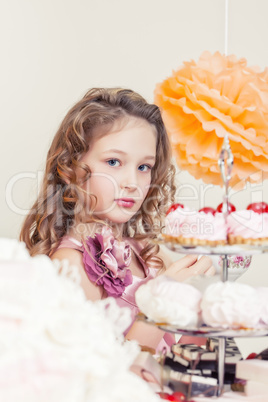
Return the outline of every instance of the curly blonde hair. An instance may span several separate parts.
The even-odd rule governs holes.
[[[156,162],[152,170],[151,186],[141,208],[124,226],[123,236],[132,236],[137,239],[153,239],[160,233],[163,219],[168,204],[173,202],[175,193],[174,178],[175,170],[171,162],[171,148],[159,109],[156,105],[147,103],[143,97],[131,90],[119,88],[93,88],[87,92],[81,100],[72,107],[63,120],[55,136],[47,155],[46,167],[42,187],[37,200],[28,214],[21,230],[20,239],[25,242],[31,255],[42,254],[52,255],[57,248],[63,236],[67,234],[68,228],[75,224],[94,221],[94,207],[96,200],[94,196],[90,196],[91,211],[87,211],[83,185],[90,177],[90,168],[80,160],[88,150],[92,141],[96,136],[96,128],[103,126],[111,127],[117,121],[126,117],[135,117],[143,119],[155,127],[157,135]],[[159,248],[149,242],[140,253],[146,262],[157,255]],[[82,177],[76,173],[82,169],[83,173]]]

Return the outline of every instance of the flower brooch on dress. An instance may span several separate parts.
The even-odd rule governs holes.
[[[88,237],[84,243],[83,261],[86,273],[90,280],[98,285],[102,285],[108,295],[108,296],[119,297],[122,295],[126,287],[131,284],[133,279],[131,271],[126,268],[130,265],[131,257],[131,251],[130,246],[123,241],[119,241],[114,238],[112,231],[109,227],[103,226],[102,229],[101,234],[95,234],[95,237]]]

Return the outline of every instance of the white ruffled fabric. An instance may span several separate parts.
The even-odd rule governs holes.
[[[7,239],[0,239],[0,400],[7,402],[48,402],[116,402],[157,401],[158,399],[145,382],[128,370],[140,350],[136,342],[124,342],[123,332],[131,323],[130,310],[118,307],[114,299],[110,298],[94,303],[86,300],[83,290],[79,285],[80,278],[76,267],[70,267],[66,261],[55,266],[47,256],[30,257],[23,244]]]

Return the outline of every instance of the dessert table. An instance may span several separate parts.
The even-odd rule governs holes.
[[[246,402],[267,402],[268,400],[268,396],[266,395],[261,395],[247,396],[243,393],[233,392],[224,392],[222,396],[215,398],[197,397],[193,398],[193,402],[211,402],[215,400],[217,402]]]

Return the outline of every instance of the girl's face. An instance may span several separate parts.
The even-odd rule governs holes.
[[[92,173],[91,177],[86,184],[86,190],[91,194],[95,195],[97,199],[96,207],[94,211],[94,215],[103,220],[108,220],[114,223],[125,223],[139,210],[148,192],[151,181],[151,170],[155,163],[156,155],[156,132],[153,126],[146,121],[139,118],[130,117],[125,121],[121,120],[115,123],[112,129],[105,135],[93,141],[89,150],[81,160],[88,165]]]

